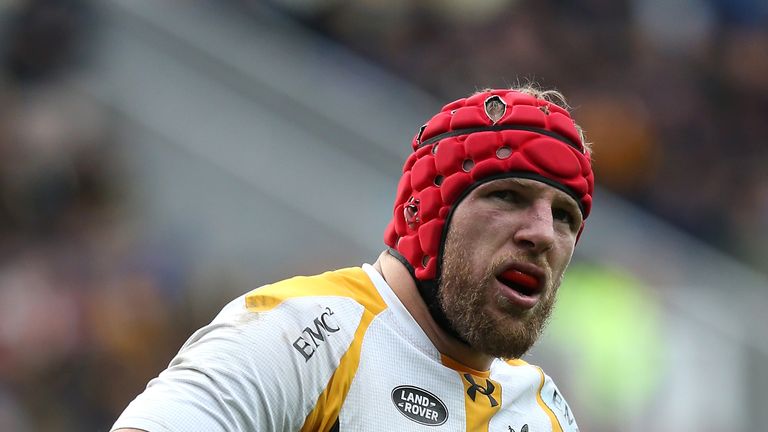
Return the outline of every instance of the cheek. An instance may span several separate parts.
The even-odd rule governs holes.
[[[554,276],[558,276],[562,275],[570,263],[574,250],[574,243],[572,239],[569,238],[562,241],[558,247],[552,249],[553,254],[550,259]]]
[[[467,257],[472,258],[481,253],[490,239],[492,230],[483,222],[476,219],[462,218],[461,219],[452,221],[447,241],[453,241],[458,247],[462,249]]]

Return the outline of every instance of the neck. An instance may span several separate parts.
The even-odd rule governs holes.
[[[428,308],[418,292],[415,282],[404,265],[385,251],[379,257],[373,266],[380,273],[405,307],[441,354],[461,363],[470,368],[482,371],[488,369],[494,358],[474,350],[469,346],[448,334],[435,321],[429,312]]]

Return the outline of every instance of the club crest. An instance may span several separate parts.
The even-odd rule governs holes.
[[[485,100],[484,105],[485,112],[489,119],[495,124],[503,117],[506,112],[507,105],[506,104],[501,97],[497,95],[494,95],[489,97]]]

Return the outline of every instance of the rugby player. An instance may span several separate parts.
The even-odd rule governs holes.
[[[383,239],[387,247],[373,264],[343,269],[308,277],[296,277],[255,289],[230,302],[211,323],[193,334],[169,365],[125,410],[112,429],[120,431],[420,431],[578,431],[573,415],[551,378],[539,368],[521,360],[542,332],[556,299],[556,294],[591,209],[594,180],[591,165],[591,151],[559,92],[528,88],[486,90],[448,104],[417,131],[398,186],[391,220]]]

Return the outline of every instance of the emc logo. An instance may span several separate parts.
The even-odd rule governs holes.
[[[320,342],[325,342],[329,334],[334,333],[340,330],[339,326],[334,326],[335,319],[328,320],[335,314],[328,306],[324,312],[313,320],[313,325],[305,327],[301,334],[292,344],[295,349],[308,361],[314,354],[319,346]]]

